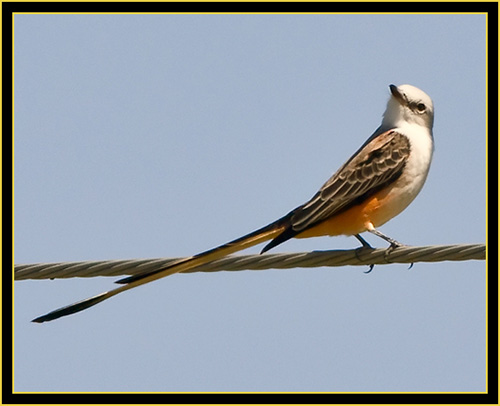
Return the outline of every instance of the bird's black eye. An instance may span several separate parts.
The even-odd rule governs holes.
[[[426,110],[425,104],[421,103],[418,103],[416,107],[417,107],[418,111],[421,112],[425,111],[425,108]]]

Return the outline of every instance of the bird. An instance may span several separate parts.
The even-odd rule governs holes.
[[[37,323],[46,322],[84,310],[125,291],[170,275],[188,270],[264,242],[268,241],[261,254],[292,238],[302,238],[343,235],[356,237],[363,246],[359,248],[371,247],[360,234],[367,231],[390,243],[388,251],[404,245],[378,231],[379,227],[402,212],[417,196],[425,183],[431,164],[434,148],[433,132],[434,110],[432,99],[417,87],[407,84],[398,86],[390,84],[390,95],[381,124],[361,146],[323,185],[307,202],[297,207],[284,216],[257,230],[217,247],[178,261],[159,269],[126,277],[117,281],[122,286],[55,310],[32,320]]]

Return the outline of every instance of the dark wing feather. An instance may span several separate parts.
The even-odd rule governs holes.
[[[374,138],[359,151],[326,182],[312,199],[295,212],[291,219],[292,228],[297,231],[302,231],[325,220],[344,209],[354,204],[368,194],[374,193],[391,181],[399,177],[407,161],[410,151],[410,145],[407,137],[395,131],[388,131]]]
[[[407,137],[395,131],[391,130],[372,137],[332,176],[308,202],[289,213],[287,229],[264,248],[263,252],[328,219],[332,216],[355,205],[363,200],[400,176],[410,154],[410,144]]]

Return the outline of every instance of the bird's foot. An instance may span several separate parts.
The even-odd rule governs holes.
[[[390,263],[390,259],[389,257],[390,255],[395,249],[407,246],[407,245],[400,243],[397,241],[392,239],[388,242],[390,242],[390,245],[386,250],[384,254],[384,258],[386,262]],[[411,263],[408,269],[410,269],[413,267],[413,263]]]
[[[360,261],[362,261],[359,254],[364,251],[369,250],[373,250],[374,248],[365,240],[358,234],[354,236],[361,242],[362,246],[356,249],[355,252],[356,258]],[[368,270],[363,273],[369,273],[373,270],[374,266],[374,264],[370,264]]]

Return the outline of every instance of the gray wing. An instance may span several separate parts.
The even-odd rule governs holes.
[[[368,195],[377,191],[400,176],[410,154],[410,144],[407,137],[393,130],[389,130],[374,137],[365,144],[335,173],[307,203],[297,208],[293,213],[290,219],[291,228],[297,233],[305,230],[329,218],[333,215],[352,206]]]

